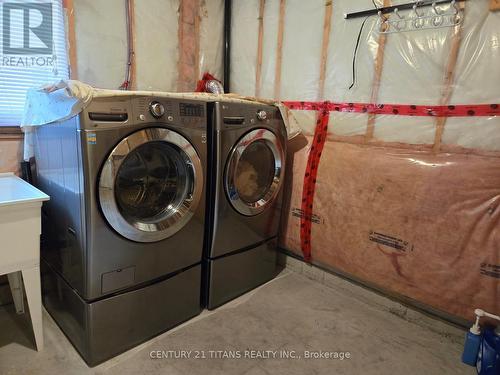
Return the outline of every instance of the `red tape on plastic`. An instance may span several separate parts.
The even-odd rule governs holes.
[[[290,109],[303,110],[321,110],[326,107],[328,111],[333,111],[349,113],[366,113],[392,115],[415,116],[448,117],[499,116],[500,114],[500,104],[455,105],[441,106],[390,104],[349,103],[317,102],[293,101],[286,101],[282,103]]]
[[[311,231],[313,207],[317,173],[324,144],[327,138],[329,118],[329,113],[333,111],[352,113],[367,113],[393,115],[414,116],[451,117],[500,116],[500,104],[459,105],[437,106],[411,105],[385,104],[351,103],[315,102],[295,101],[287,101],[282,103],[290,109],[319,111],[312,143],[307,162],[303,185],[302,200],[302,210],[300,234],[302,252],[305,261],[311,262]]]
[[[305,262],[311,262],[311,230],[314,195],[316,183],[316,178],[322,152],[328,132],[329,114],[326,102],[319,107],[323,107],[318,114],[315,131],[308,158],[303,185],[302,198],[302,210],[300,236],[301,240],[301,246]]]

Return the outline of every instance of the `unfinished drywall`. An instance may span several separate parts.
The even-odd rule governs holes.
[[[304,204],[309,198],[303,190],[306,168],[319,136],[313,137],[318,126],[318,111],[290,109],[290,120],[299,125],[304,134],[290,142],[281,246],[301,256],[304,242],[300,230],[305,221],[311,221],[312,262],[339,271],[387,291],[413,300],[445,315],[470,319],[476,306],[500,313],[500,231],[500,187],[497,170],[500,146],[500,116],[476,116],[472,106],[467,117],[443,117],[384,114],[352,113],[332,110],[329,115],[328,132],[320,160],[311,215],[305,215]],[[500,13],[489,11],[489,0],[468,1],[464,3],[463,21],[459,26],[384,35],[378,33],[377,16],[345,20],[344,13],[373,8],[373,1],[317,0],[302,2],[291,0],[265,0],[263,19],[263,41],[258,43],[260,1],[245,2],[234,8],[232,38],[237,41],[232,49],[232,89],[239,94],[254,95],[259,87],[261,97],[303,101],[326,100],[337,103],[361,103],[422,105],[499,104],[500,70],[491,68],[500,64]],[[255,82],[260,50],[262,54],[261,81]],[[406,1],[377,1],[378,6],[406,3]],[[328,6],[333,6],[330,26],[325,10]],[[319,88],[322,73],[325,77],[323,94]],[[449,5],[442,5],[439,10],[452,13]],[[331,30],[326,41],[323,34],[328,25]],[[284,31],[280,50],[280,26]],[[404,11],[401,15],[407,17],[411,11]],[[280,53],[284,59],[278,65]],[[359,35],[359,46],[354,54]],[[320,60],[326,54],[326,63]]]
[[[223,9],[223,0],[174,0],[170,1],[152,0],[135,0],[133,4],[133,35],[135,80],[131,85],[134,89],[164,91],[194,91],[197,81],[206,70],[217,77],[222,77]],[[77,69],[77,79],[97,87],[114,89],[120,87],[126,79],[126,68],[128,51],[127,46],[126,0],[74,0],[75,42]],[[187,71],[184,62],[197,58],[191,64],[193,68]],[[180,8],[185,9],[183,21],[179,24]],[[189,31],[179,35],[181,29]]]

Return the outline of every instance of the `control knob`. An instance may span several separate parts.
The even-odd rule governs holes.
[[[164,107],[161,103],[154,101],[149,104],[149,109],[152,116],[156,118],[159,118],[163,116],[165,112],[165,108]]]
[[[257,113],[257,119],[261,121],[263,121],[267,119],[267,112],[264,110],[259,110]]]

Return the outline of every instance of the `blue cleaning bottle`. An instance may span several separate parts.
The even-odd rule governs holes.
[[[468,365],[475,367],[478,357],[479,350],[482,339],[481,333],[481,329],[479,324],[480,320],[480,315],[476,315],[476,320],[474,324],[467,333],[464,346],[464,350],[462,356],[462,362]]]
[[[496,332],[491,328],[486,328],[484,331],[480,347],[476,368],[479,375],[500,375],[500,331]]]

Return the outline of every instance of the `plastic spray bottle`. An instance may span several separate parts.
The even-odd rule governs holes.
[[[480,315],[476,313],[476,320],[474,324],[467,333],[464,346],[464,350],[462,356],[462,362],[468,365],[472,366],[476,366],[478,355],[482,337],[481,336],[480,319]]]

